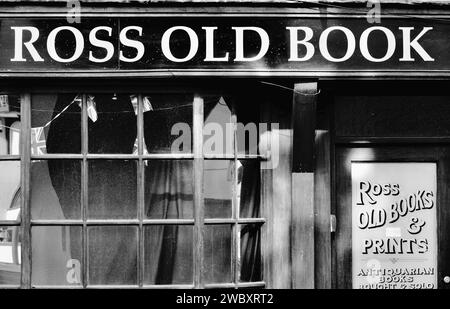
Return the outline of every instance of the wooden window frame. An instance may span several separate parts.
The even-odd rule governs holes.
[[[138,143],[138,154],[96,154],[88,153],[88,130],[87,93],[105,93],[109,90],[90,90],[79,91],[82,95],[82,109],[81,126],[82,142],[80,154],[53,154],[31,155],[31,114],[32,94],[53,92],[46,90],[21,93],[21,114],[20,155],[0,156],[0,161],[11,160],[21,161],[21,183],[22,193],[20,221],[0,221],[0,226],[20,226],[22,235],[21,244],[21,278],[20,285],[1,285],[0,288],[68,288],[72,289],[89,288],[144,288],[148,289],[185,288],[267,288],[265,269],[266,241],[266,215],[264,197],[264,176],[261,171],[261,216],[257,218],[240,218],[237,187],[238,176],[236,160],[256,160],[265,161],[269,159],[262,155],[239,154],[237,150],[236,113],[232,107],[232,121],[234,129],[233,145],[234,151],[233,155],[209,155],[203,153],[203,104],[204,92],[194,91],[193,108],[193,148],[190,154],[144,154],[143,143],[144,138],[143,99],[142,93],[138,95],[137,131]],[[30,203],[31,179],[31,163],[35,160],[78,160],[82,162],[81,180],[81,220],[32,220],[31,215]],[[32,266],[32,254],[31,231],[32,226],[78,226],[82,228],[82,285],[41,285],[33,286],[31,280]],[[144,219],[144,164],[146,160],[162,160],[192,160],[194,168],[194,219]],[[134,160],[138,162],[137,184],[138,208],[137,219],[117,219],[92,220],[87,218],[88,193],[88,163],[92,160]],[[138,226],[137,285],[88,285],[88,226],[110,226],[112,225],[129,226]],[[188,225],[194,228],[193,253],[193,284],[153,285],[144,285],[144,227],[153,225]],[[204,160],[225,160],[234,161],[232,211],[231,218],[205,218],[204,212],[203,179]],[[231,262],[232,282],[204,284],[204,231],[206,225],[230,225],[232,231]],[[260,243],[261,251],[261,267],[262,281],[240,282],[240,227],[244,224],[258,225],[261,235]],[[119,89],[116,93],[131,92]]]

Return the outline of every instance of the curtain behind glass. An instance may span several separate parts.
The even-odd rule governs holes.
[[[145,214],[148,218],[175,219],[193,218],[192,162],[176,160],[152,161],[145,166]],[[145,282],[151,284],[192,283],[192,252],[193,234],[176,225],[156,226],[145,232]],[[98,113],[99,118],[92,134],[99,145],[89,142],[89,148],[102,147],[116,153],[130,153],[136,138],[134,134],[123,134],[120,126],[135,126],[135,119],[118,114],[113,117],[109,114]],[[73,162],[49,161],[50,177],[62,208],[62,212],[66,218],[71,218],[74,206],[80,202],[75,200],[74,190],[81,190],[79,185],[81,169]],[[50,124],[46,145],[48,153],[80,153],[80,140],[76,130],[80,123],[75,113],[64,113]],[[259,165],[246,160],[242,165],[241,190],[241,217],[259,217]],[[246,281],[260,279],[259,267],[260,253],[260,230],[243,228],[241,232],[241,280]],[[127,246],[126,235],[116,234],[109,240],[118,243],[118,250],[109,255],[102,255],[102,267],[110,270],[100,275],[97,281],[106,284],[117,281],[116,277],[119,273],[122,281],[130,282],[135,279],[135,264],[119,265],[115,263],[118,255],[125,254],[132,256],[137,252],[121,252],[120,247],[135,250]],[[147,111],[144,116],[150,119],[145,127],[144,134],[146,144],[151,145],[153,140],[157,139],[159,144],[166,144],[160,139],[165,136],[172,138],[167,132],[161,133],[161,129],[168,130],[167,118],[171,124],[181,121],[189,121],[180,113],[173,113],[168,107],[166,102],[158,117],[151,113],[159,109],[158,98],[151,101],[153,111]],[[123,162],[113,169],[104,168],[97,172],[97,178],[89,181],[103,181],[110,178],[136,182],[135,169],[129,168],[129,162]],[[108,200],[113,186],[93,192],[98,207],[107,211],[111,204]],[[75,98],[76,94],[59,95],[55,107],[54,116]],[[192,104],[192,96],[177,96],[168,104],[173,107]],[[122,96],[118,101],[123,110],[132,110],[132,104],[128,97]],[[71,236],[72,250],[78,252],[79,234]],[[130,204],[131,194],[123,194],[123,205]],[[102,104],[111,104],[100,99],[97,103],[100,112]],[[238,113],[238,122],[250,121]],[[218,102],[219,98],[210,98],[204,102]],[[213,260],[221,261],[221,257],[212,256]],[[216,237],[231,237],[225,233]],[[205,113],[211,110],[206,103]],[[218,264],[213,266],[219,268],[227,266]],[[116,201],[115,208],[122,204]],[[118,121],[122,125],[116,127]],[[121,186],[118,180],[116,186]]]

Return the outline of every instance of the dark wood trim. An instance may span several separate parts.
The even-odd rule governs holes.
[[[69,79],[70,78],[80,79],[91,78],[125,79],[140,78],[158,78],[163,79],[215,77],[220,78],[290,78],[316,78],[337,80],[342,79],[379,80],[390,79],[407,79],[420,80],[424,79],[435,80],[447,80],[450,76],[450,70],[350,70],[334,70],[326,71],[316,70],[312,71],[295,69],[291,70],[278,70],[274,69],[256,70],[237,70],[227,69],[219,70],[207,69],[195,70],[187,69],[185,70],[178,69],[174,70],[140,70],[134,71],[120,70],[110,71],[106,70],[62,71],[44,71],[10,72],[0,71],[0,80],[10,78],[43,80],[51,78]]]
[[[314,172],[314,154],[316,119],[316,110],[318,91],[317,82],[307,82],[303,83],[298,83],[294,85],[293,98],[292,118],[293,138],[293,158],[292,171],[295,173],[309,173]]]
[[[201,3],[165,3],[141,5],[137,2],[130,4],[119,4],[110,2],[106,4],[95,4],[83,3],[81,12],[82,16],[99,16],[106,15],[110,16],[115,14],[126,15],[172,15],[183,16],[197,14],[219,15],[242,14],[281,15],[286,16],[286,15],[317,16],[340,15],[345,17],[360,16],[365,16],[369,10],[364,4],[359,6],[351,5],[346,7],[342,4],[334,7],[324,4],[320,5],[312,3],[269,3],[211,3],[207,4]],[[61,16],[67,16],[67,9],[66,5],[60,5],[41,3],[30,3],[27,5],[18,2],[14,3],[2,3],[0,9],[0,14],[18,16],[39,15],[39,17],[57,14]],[[413,6],[386,4],[383,3],[383,8],[382,17],[397,16],[402,17],[415,17],[413,16],[443,18],[448,17],[449,6],[439,5]]]

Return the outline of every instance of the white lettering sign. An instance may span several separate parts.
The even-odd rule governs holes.
[[[360,289],[428,289],[437,288],[437,258],[436,163],[361,163],[353,162],[351,171],[352,179],[352,251],[353,287]]]

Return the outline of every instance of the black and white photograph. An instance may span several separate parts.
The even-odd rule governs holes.
[[[123,0],[0,0],[0,293],[5,297],[9,290],[72,290],[137,289],[155,293],[172,291],[166,304],[194,304],[204,307],[214,304],[276,304],[282,301],[276,290],[371,290],[450,289],[450,0]]]

